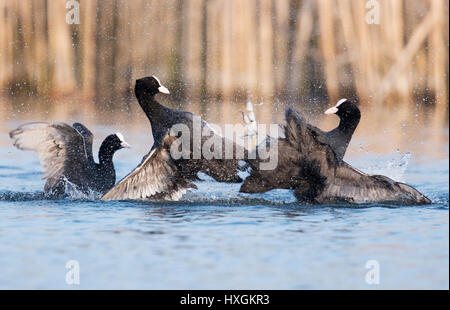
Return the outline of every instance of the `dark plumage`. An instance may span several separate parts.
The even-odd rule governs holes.
[[[338,126],[333,130],[324,134],[326,138],[325,142],[330,145],[335,152],[339,159],[343,159],[353,134],[357,127],[360,121],[361,115],[360,110],[354,102],[347,99],[341,99],[337,104],[337,105],[327,110],[324,114],[336,114],[340,118],[340,122]]]
[[[162,86],[158,78],[153,76],[143,78],[136,81],[135,90],[136,97],[141,107],[147,116],[151,124],[154,143],[150,152],[143,160],[140,165],[101,198],[105,200],[146,200],[151,199],[178,200],[187,189],[197,187],[191,182],[198,180],[197,174],[201,171],[221,182],[240,182],[243,180],[238,176],[239,160],[225,159],[225,145],[229,141],[214,132],[205,121],[198,119],[198,123],[194,120],[196,116],[189,112],[171,109],[160,104],[155,98],[156,94],[161,93],[168,94],[169,92],[166,87]],[[173,158],[170,151],[173,143],[181,135],[171,135],[170,131],[173,126],[180,127],[189,129],[190,136],[188,154],[180,158]],[[207,139],[215,141],[222,146],[221,159],[205,159],[201,151]],[[194,137],[194,131],[198,134],[202,131],[202,137],[197,141]],[[233,143],[233,153],[238,148]],[[199,158],[194,155],[201,155]]]
[[[114,186],[116,176],[112,159],[115,152],[124,147],[129,147],[120,133],[110,135],[102,142],[99,152],[99,164],[95,163],[92,152],[93,134],[83,125],[76,122],[73,126],[63,123],[50,124],[46,123],[27,123],[9,133],[15,147],[22,150],[30,150],[38,152],[44,173],[43,178],[47,179],[44,189],[44,193],[47,197],[60,198],[70,194],[66,190],[68,185],[74,185],[84,193],[95,192],[102,194]]]
[[[278,139],[278,166],[273,170],[259,170],[259,163],[263,160],[257,159],[249,162],[253,170],[242,186],[240,191],[247,193],[261,193],[278,188],[294,190],[294,194],[299,201],[318,204],[350,203],[354,204],[383,203],[406,205],[416,205],[432,203],[429,199],[410,186],[390,179],[384,176],[371,176],[359,171],[343,161],[335,152],[330,145],[324,142],[316,133],[316,128],[306,123],[294,109],[287,109],[286,114],[285,137]]]
[[[339,159],[343,159],[354,132],[358,126],[361,116],[360,111],[356,104],[352,101],[347,99],[341,99],[335,106],[327,110],[324,114],[336,114],[340,119],[339,126],[329,132],[325,132],[311,125],[307,124],[308,127],[320,142],[328,144],[336,154]]]

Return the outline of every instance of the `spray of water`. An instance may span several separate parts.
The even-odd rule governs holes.
[[[390,160],[387,164],[378,164],[370,166],[364,170],[369,174],[379,174],[384,175],[396,181],[401,182],[405,182],[404,175],[411,158],[411,153],[407,152],[403,154],[400,150],[397,150],[396,156]]]
[[[74,200],[86,200],[93,201],[101,198],[102,194],[89,189],[85,191],[82,190],[76,185],[67,180],[66,179],[65,186],[65,192],[68,196],[69,199]]]

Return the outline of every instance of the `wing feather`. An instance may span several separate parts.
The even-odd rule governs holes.
[[[120,200],[178,200],[189,188],[196,188],[196,186],[187,179],[183,175],[171,157],[166,143],[160,146],[155,146],[145,158],[142,163],[138,166],[102,197],[103,201]]]
[[[93,153],[93,141],[94,137],[92,133],[87,127],[80,123],[75,123],[71,126],[83,137],[84,144],[85,154],[89,160],[89,161],[94,162]]]
[[[50,124],[42,122],[40,123],[27,123],[10,132],[10,137],[13,141],[14,146],[21,150],[30,150],[35,151],[39,154],[40,162],[42,166],[43,173],[42,178],[47,179],[47,183],[46,187],[50,188],[54,186],[63,175],[68,179],[74,177],[70,174],[78,173],[82,170],[86,160],[85,146],[83,138],[74,128],[64,123],[60,123]]]

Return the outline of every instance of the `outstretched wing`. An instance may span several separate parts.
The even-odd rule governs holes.
[[[178,200],[189,188],[196,188],[196,186],[185,177],[183,175],[171,157],[169,148],[172,137],[167,135],[164,139],[162,145],[158,145],[154,146],[149,154],[145,158],[140,165],[124,178],[101,198],[105,201],[118,200]]]
[[[427,204],[431,202],[429,199],[414,188],[406,184],[395,181],[385,176],[379,175],[368,175],[359,171],[348,164],[344,162],[336,168],[335,173],[324,190],[317,198],[320,203],[327,203],[337,201],[356,203],[370,203],[375,202],[379,203],[400,204],[408,205],[415,204]]]
[[[30,150],[38,152],[40,160],[44,173],[42,178],[47,179],[46,187],[52,188],[59,180],[63,175],[68,179],[76,178],[79,173],[84,169],[87,163],[87,159],[84,139],[79,132],[67,124],[63,123],[47,124],[49,123],[27,123],[10,132],[10,137],[13,141],[14,146],[22,150]]]
[[[285,129],[285,133],[287,141],[303,154],[308,154],[308,152],[315,150],[318,148],[322,151],[326,149],[332,149],[325,139],[322,131],[316,127],[306,122],[297,110],[290,108],[288,108],[285,113],[285,118],[286,122]]]
[[[93,141],[94,137],[92,133],[87,127],[80,123],[74,123],[72,126],[83,136],[85,149],[86,150],[86,154],[88,158],[91,162],[94,162],[93,153]]]

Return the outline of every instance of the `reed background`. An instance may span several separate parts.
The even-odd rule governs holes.
[[[361,136],[382,142],[382,150],[422,144],[430,140],[448,143],[448,92],[449,2],[445,0],[380,0],[380,24],[366,23],[367,0],[93,0],[80,0],[80,25],[68,25],[66,21],[66,0],[0,0],[0,119],[8,121],[21,119],[62,121],[85,120],[88,124],[96,122],[120,124],[139,130],[146,121],[135,102],[132,89],[135,78],[156,74],[173,94],[167,99],[160,99],[166,104],[201,114],[209,120],[220,123],[238,122],[246,100],[267,103],[255,110],[260,122],[280,122],[285,105],[295,105],[326,129],[335,126],[336,119],[319,117],[322,111],[341,97],[359,98],[364,118],[359,129]],[[443,150],[425,150],[435,155]],[[448,155],[448,145],[443,151]]]

